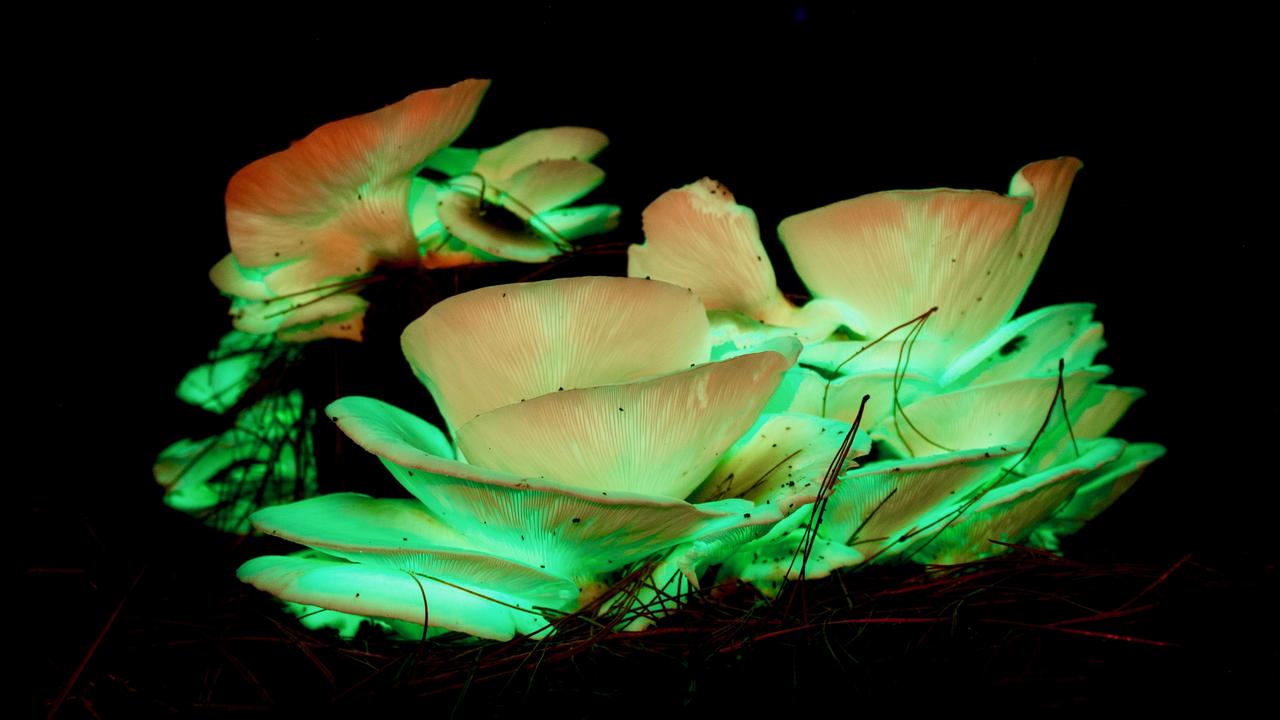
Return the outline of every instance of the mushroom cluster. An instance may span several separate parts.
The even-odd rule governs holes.
[[[402,337],[405,356],[441,410],[452,435],[386,402],[364,397],[340,398],[326,412],[346,435],[379,458],[415,500],[387,500],[352,494],[331,495],[259,511],[251,518],[256,529],[306,545],[323,556],[262,556],[243,565],[240,578],[291,602],[496,638],[550,632],[555,613],[573,612],[592,602],[626,567],[656,559],[651,587],[674,596],[682,582],[696,586],[702,570],[821,496],[828,463],[851,429],[849,424],[793,413],[758,418],[800,352],[800,342],[788,338],[728,359],[712,360],[706,310],[690,290],[650,279],[583,277],[484,288],[444,300],[406,328]],[[865,453],[871,440],[860,432],[849,444],[848,459]],[[703,485],[720,489],[715,499],[689,502]],[[651,608],[626,623],[638,628],[654,615]],[[775,457],[787,458],[787,466],[772,472]]]
[[[328,123],[288,147],[248,165],[232,176],[226,192],[226,218],[231,251],[209,271],[213,284],[228,297],[234,326],[204,364],[186,374],[177,392],[180,399],[220,415],[236,408],[236,421],[218,436],[178,441],[160,453],[154,470],[168,505],[199,516],[219,529],[245,533],[248,515],[257,508],[316,494],[310,427],[315,410],[305,409],[297,388],[241,403],[245,396],[280,359],[299,356],[301,344],[329,338],[361,341],[369,302],[359,293],[389,267],[426,270],[500,261],[541,262],[573,248],[571,242],[615,228],[620,210],[613,205],[572,206],[602,182],[605,172],[589,161],[608,145],[608,138],[597,130],[575,126],[531,130],[493,148],[478,150],[451,145],[469,125],[490,83],[486,80],[466,80],[448,87],[420,91],[377,111]]]
[[[1105,436],[1143,391],[1101,383],[1111,369],[1093,362],[1105,344],[1091,304],[1079,303],[1046,307],[1013,317],[1057,226],[1080,162],[1072,157],[1032,163],[1016,172],[1007,195],[983,191],[943,189],[873,193],[785,218],[777,234],[814,299],[797,309],[778,291],[754,215],[717,182],[705,180],[667,192],[645,210],[645,244],[631,247],[629,273],[691,287],[706,303],[722,352],[735,353],[786,335],[804,339],[805,348],[771,407],[832,419],[851,419],[869,394],[863,418],[875,442],[876,460],[845,475],[827,504],[817,534],[845,551],[829,553],[805,569],[809,578],[876,559],[911,558],[921,562],[956,563],[1003,552],[1020,542],[1056,550],[1058,540],[1107,508],[1164,449],[1154,444],[1130,444]],[[789,558],[813,519],[811,510],[794,516],[765,537],[747,544],[724,564],[724,572],[753,582],[768,592],[793,571]]]
[[[578,277],[491,286],[445,298],[402,330],[402,352],[444,419],[440,428],[380,398],[341,397],[325,413],[351,441],[378,458],[411,498],[376,498],[352,492],[317,496],[309,410],[299,390],[257,392],[257,378],[314,339],[361,340],[367,301],[359,291],[393,266],[426,271],[497,261],[540,263],[573,249],[572,241],[616,227],[618,207],[573,205],[604,179],[593,159],[609,142],[599,131],[572,126],[531,130],[487,150],[453,146],[476,112],[488,81],[469,80],[420,92],[382,110],[324,125],[293,146],[250,164],[231,179],[226,199],[231,252],[210,271],[215,285],[230,297],[236,330],[178,388],[184,401],[236,418],[223,435],[176,443],[162,453],[155,470],[171,505],[198,514],[231,504],[239,519],[226,529],[253,529],[306,547],[295,554],[256,557],[240,567],[241,579],[350,634],[366,618],[411,636],[454,631],[491,639],[549,635],[567,613],[609,614],[611,627],[639,630],[679,606],[689,591],[713,582],[748,583],[770,596],[787,584],[874,562],[960,563],[1027,545],[1050,549],[1114,502],[1164,449],[1106,436],[1142,391],[1103,383],[1110,369],[1094,362],[1105,344],[1091,304],[1063,304],[1014,315],[1053,237],[1080,162],[1070,157],[1033,163],[1016,172],[1008,193],[947,189],[877,192],[801,213],[782,220],[777,234],[810,297],[799,303],[780,290],[754,213],[709,178],[662,194],[643,213],[645,242],[629,247],[628,277]]]
[[[527,132],[501,145],[482,151],[450,146],[469,125],[490,82],[467,79],[448,87],[421,91],[377,111],[328,123],[284,150],[255,161],[235,174],[226,192],[227,226],[232,252],[210,270],[213,283],[233,300],[231,310],[237,329],[254,334],[273,333],[285,341],[302,342],[327,337],[360,340],[367,303],[358,293],[379,266],[435,268],[494,261],[541,262],[570,248],[569,241],[616,227],[618,209],[614,206],[567,207],[601,183],[605,173],[589,161],[609,143],[605,134],[588,128],[562,127]]]

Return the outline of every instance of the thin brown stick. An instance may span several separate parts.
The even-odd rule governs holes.
[[[132,581],[99,633],[59,693],[46,717],[53,718],[62,706],[91,659],[102,643],[113,626],[134,589],[137,585],[145,572],[145,567],[137,572]]]

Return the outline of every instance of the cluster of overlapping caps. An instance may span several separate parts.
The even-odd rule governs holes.
[[[1092,364],[1105,343],[1089,304],[1051,306],[1013,317],[1056,227],[1079,161],[1063,158],[1030,164],[1015,174],[1009,194],[944,189],[874,193],[788,217],[777,228],[782,244],[814,299],[798,307],[779,291],[753,212],[709,179],[664,193],[643,212],[645,244],[630,246],[628,278],[582,277],[488,287],[447,298],[403,330],[403,354],[446,420],[448,433],[380,399],[345,396],[326,410],[345,435],[381,460],[412,500],[337,493],[259,509],[252,527],[310,548],[296,555],[259,557],[241,567],[241,579],[339,625],[367,616],[411,634],[452,630],[495,639],[553,632],[553,618],[593,603],[596,612],[630,613],[619,626],[642,628],[692,587],[740,579],[771,595],[784,582],[875,562],[962,563],[1024,543],[1049,548],[1110,505],[1163,449],[1104,437],[1141,391],[1102,384],[1108,368]],[[533,131],[486,152],[448,147],[467,124],[487,84],[469,81],[417,94],[375,113],[337,122],[236,174],[227,195],[232,254],[212,271],[217,286],[232,296],[237,332],[226,342],[252,348],[190,375],[179,393],[216,411],[228,408],[247,382],[242,364],[260,361],[255,333],[274,343],[329,337],[359,339],[365,302],[357,293],[376,267],[406,263],[432,267],[501,260],[540,262],[617,223],[614,206],[568,207],[603,178],[589,159],[606,144],[601,133],[576,127]],[[178,504],[205,508],[211,479],[234,465],[241,479],[279,458],[248,455],[234,433],[167,449],[156,469]],[[297,397],[245,410],[237,426],[244,434],[283,433],[300,425]],[[644,589],[599,602],[600,593],[638,566],[648,568]],[[309,444],[284,462],[310,487]]]

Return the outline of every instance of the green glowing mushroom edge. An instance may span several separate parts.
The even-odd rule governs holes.
[[[798,306],[779,292],[754,217],[720,185],[706,180],[665,194],[645,211],[646,244],[631,248],[629,278],[586,277],[484,288],[443,301],[406,329],[401,342],[410,364],[441,410],[449,434],[381,401],[350,397],[332,404],[328,414],[351,439],[378,457],[418,502],[335,496],[260,512],[255,526],[312,548],[311,556],[261,558],[244,565],[241,578],[288,601],[490,638],[551,633],[556,616],[586,609],[618,613],[617,628],[638,629],[679,606],[679,592],[699,586],[716,566],[718,582],[745,581],[772,595],[784,584],[872,562],[960,563],[985,557],[1024,543],[1052,549],[1127,490],[1164,448],[1105,437],[1142,391],[1102,383],[1111,370],[1093,362],[1105,345],[1089,304],[1057,305],[1013,317],[1057,225],[1079,161],[1063,158],[1027,165],[1015,175],[1009,194],[944,189],[875,193],[784,219],[778,233],[814,299]],[[625,569],[649,568],[647,590],[594,602]],[[863,422],[842,465],[829,469],[859,412]]]
[[[1059,541],[1115,501],[1164,450],[1158,446],[1103,438],[1143,391],[1101,383],[1111,369],[1093,363],[1105,344],[1089,303],[1060,304],[1013,316],[1052,238],[1080,163],[1072,157],[1031,163],[1015,174],[1008,194],[948,189],[877,192],[783,219],[777,233],[813,299],[799,308],[783,297],[762,244],[755,215],[719,183],[706,179],[663,194],[643,212],[646,243],[630,248],[628,275],[658,279],[688,287],[706,302],[717,356],[730,356],[785,335],[802,339],[806,346],[768,408],[848,420],[861,408],[860,398],[871,395],[864,417],[879,459],[841,478],[816,530],[823,548],[803,570],[805,578],[874,560],[909,559],[924,562],[963,562],[1006,551],[1018,542],[1056,550]],[[721,577],[747,579],[768,594],[801,572],[792,559],[815,518],[810,507],[739,550],[723,564]]]
[[[471,79],[446,87],[420,91],[379,110],[325,124],[286,149],[257,160],[234,174],[226,191],[226,216],[231,252],[209,271],[214,285],[231,299],[231,314],[237,330],[301,343],[330,337],[360,341],[368,302],[357,293],[387,267],[431,269],[500,261],[543,262],[571,248],[573,241],[616,228],[619,210],[613,205],[572,206],[604,180],[604,171],[590,161],[609,144],[606,135],[590,128],[560,127],[528,131],[491,149],[477,150],[451,146],[471,123],[490,81]]]
[[[580,610],[636,562],[658,560],[655,587],[663,587],[677,574],[694,582],[708,563],[821,497],[826,464],[812,459],[784,475],[757,478],[742,495],[699,502],[686,501],[707,479],[759,472],[776,449],[738,440],[749,433],[801,349],[797,341],[787,338],[752,353],[711,361],[705,311],[690,291],[661,282],[621,278],[589,277],[491,287],[449,298],[404,331],[405,354],[455,430],[453,441],[431,424],[377,399],[352,397],[336,400],[326,412],[345,434],[380,460],[416,500],[380,500],[352,495],[328,496],[260,511],[252,519],[258,530],[303,544],[324,555],[260,557],[242,567],[241,578],[288,601],[500,639],[549,632],[555,615]],[[816,458],[832,455],[850,429],[849,424],[803,416],[769,416],[786,442]],[[865,454],[871,439],[858,432],[849,457]],[[644,625],[638,614],[626,617],[626,626]]]

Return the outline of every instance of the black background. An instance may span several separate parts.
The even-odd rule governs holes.
[[[1170,451],[1127,496],[1067,546],[1084,558],[1170,563],[1187,553],[1229,575],[1275,577],[1270,492],[1272,266],[1262,250],[1273,240],[1274,145],[1261,102],[1270,92],[1253,30],[1262,20],[1199,8],[1120,13],[1055,6],[1003,6],[975,12],[783,3],[752,12],[655,4],[627,10],[550,3],[518,9],[415,10],[386,15],[281,23],[247,15],[185,19],[112,17],[48,37],[42,49],[52,63],[19,81],[35,95],[17,119],[50,139],[44,144],[13,138],[14,157],[32,155],[52,176],[26,178],[10,214],[36,223],[10,242],[37,255],[23,265],[54,284],[22,289],[31,331],[9,351],[35,360],[21,443],[9,451],[16,464],[32,449],[46,459],[31,466],[21,513],[39,539],[24,567],[106,567],[91,590],[68,578],[27,574],[37,617],[61,618],[62,629],[35,661],[39,703],[56,695],[138,567],[189,560],[228,573],[223,544],[162,508],[149,466],[159,448],[192,431],[171,389],[224,331],[225,303],[207,282],[206,270],[227,251],[221,194],[234,171],[330,120],[363,112],[468,76],[495,81],[460,144],[484,148],[528,128],[572,124],[600,128],[613,142],[598,159],[609,178],[591,199],[623,206],[623,224],[610,240],[640,241],[639,211],[659,193],[709,174],[755,210],[785,290],[801,291],[772,232],[790,214],[875,190],[945,186],[1003,191],[1019,166],[1043,158],[1072,154],[1084,160],[1058,232],[1022,308],[1072,301],[1095,301],[1110,345],[1099,360],[1116,368],[1112,381],[1149,391],[1114,432],[1125,439],[1162,442]],[[1272,620],[1258,620],[1262,641],[1274,636]],[[1260,640],[1263,664],[1276,658]],[[1196,616],[1195,622],[1245,622]]]

